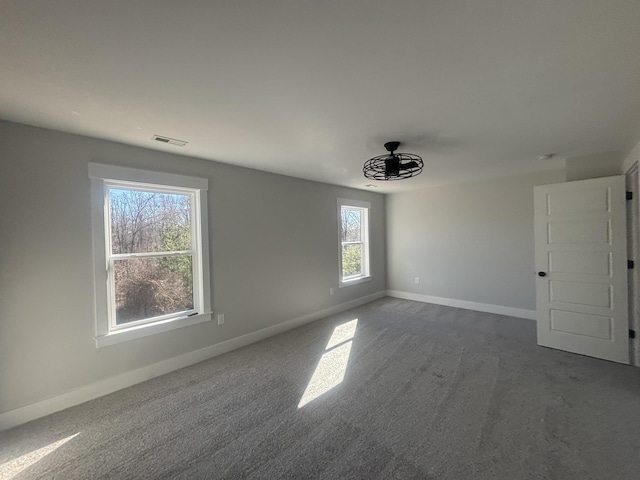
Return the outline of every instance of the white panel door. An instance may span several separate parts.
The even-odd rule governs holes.
[[[534,187],[536,288],[537,300],[537,336],[539,345],[627,364],[629,363],[629,331],[628,314],[625,182],[624,175],[540,186]]]

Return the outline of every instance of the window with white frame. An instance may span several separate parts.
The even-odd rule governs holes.
[[[339,285],[344,286],[355,284],[370,280],[369,243],[369,217],[370,203],[352,200],[338,199],[338,211],[340,240]]]
[[[206,204],[208,183],[206,179],[90,163],[89,169],[92,185],[96,304],[96,342],[99,347],[206,321],[211,318]]]

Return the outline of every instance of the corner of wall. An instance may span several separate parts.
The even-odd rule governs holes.
[[[628,152],[624,158],[622,165],[622,173],[626,173],[635,163],[640,161],[640,138],[635,144]]]

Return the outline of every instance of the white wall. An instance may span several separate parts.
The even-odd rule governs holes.
[[[387,196],[387,253],[388,290],[528,310],[535,310],[533,211],[533,185],[562,182],[566,179],[563,169],[541,173],[425,189]],[[420,277],[420,285],[414,283],[414,277]]]
[[[622,165],[623,155],[619,152],[614,151],[568,158],[565,161],[566,166],[566,181],[574,181],[586,179],[604,177],[623,174]]]
[[[89,138],[0,121],[0,414],[140,368],[385,290],[384,195],[327,185]],[[94,330],[90,183],[87,172],[87,162],[98,162],[209,178],[209,217],[212,276],[212,298],[215,311],[226,313],[226,325],[220,326],[210,322],[98,349],[94,346]],[[371,216],[372,282],[338,290],[338,259],[336,201],[338,197],[369,201],[372,205]],[[335,287],[335,296],[329,296],[329,287]]]
[[[625,173],[632,167],[635,162],[640,162],[640,133],[638,136],[638,141],[632,146],[624,157],[622,164],[622,172]]]

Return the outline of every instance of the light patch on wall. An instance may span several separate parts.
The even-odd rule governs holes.
[[[356,318],[335,328],[322,356],[303,394],[298,406],[300,408],[334,388],[344,380],[345,375],[356,330],[358,319]]]

